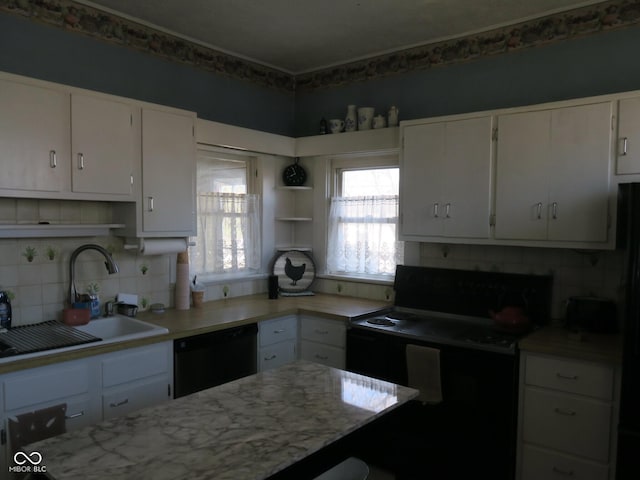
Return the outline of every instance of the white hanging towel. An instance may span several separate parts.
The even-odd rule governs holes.
[[[441,376],[440,361],[440,350],[433,348],[409,344],[406,347],[406,359],[408,375],[408,383],[410,387],[418,389],[420,392],[418,399],[424,403],[435,404],[442,402]]]

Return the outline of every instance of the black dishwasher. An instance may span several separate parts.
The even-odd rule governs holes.
[[[213,387],[257,372],[257,335],[258,329],[256,324],[251,324],[174,340],[174,398],[178,398],[204,389]]]

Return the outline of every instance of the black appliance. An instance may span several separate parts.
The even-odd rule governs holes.
[[[174,398],[178,398],[204,389],[213,387],[257,372],[257,335],[258,329],[256,324],[250,324],[174,340]]]
[[[618,480],[640,479],[640,463],[637,458],[640,453],[640,258],[640,183],[619,184],[618,199],[618,231],[617,235],[618,247],[625,250],[626,279],[622,326],[623,332],[623,357],[621,391],[620,414],[618,428],[618,444],[616,474]]]
[[[398,266],[394,283],[395,301],[393,308],[381,315],[354,319],[347,333],[347,370],[407,385],[406,346],[411,343],[440,349],[441,378],[443,401],[437,405],[415,406],[403,425],[388,434],[398,452],[387,456],[389,463],[397,456],[403,460],[385,466],[396,471],[409,470],[447,472],[451,479],[468,475],[505,480],[514,478],[515,471],[519,354],[516,342],[533,329],[549,320],[552,280],[550,276],[527,275],[407,266]],[[506,330],[495,323],[489,314],[510,306],[521,308],[531,322],[526,329]],[[377,455],[369,461],[378,462],[385,455]]]

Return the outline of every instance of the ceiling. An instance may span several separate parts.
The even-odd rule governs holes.
[[[120,15],[196,43],[293,74],[304,73],[381,54],[491,29],[591,4],[603,3],[602,0],[323,0],[99,0],[90,1],[76,0],[80,3]]]

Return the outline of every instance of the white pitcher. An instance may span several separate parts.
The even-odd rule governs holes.
[[[391,106],[388,112],[388,125],[389,127],[393,127],[398,126],[399,121],[398,123],[399,109],[395,106]]]
[[[372,124],[374,115],[374,107],[362,107],[358,109],[358,130],[368,130],[372,128]]]
[[[348,105],[347,109],[347,113],[345,118],[345,122],[344,131],[347,132],[352,132],[357,130],[357,122],[356,105]]]

